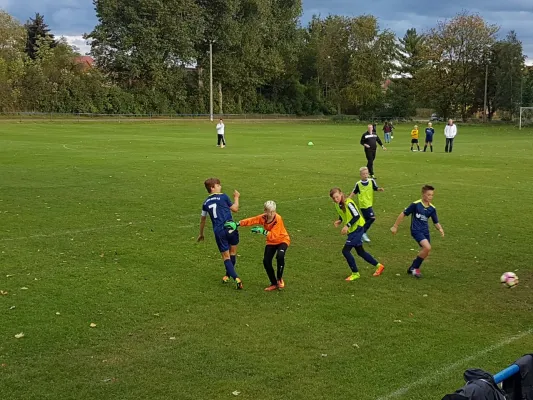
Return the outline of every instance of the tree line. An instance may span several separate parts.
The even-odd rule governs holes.
[[[313,17],[306,26],[301,26],[302,0],[126,0],[119,2],[108,0],[93,0],[98,23],[84,38],[91,42],[91,54],[95,61],[93,68],[79,63],[77,50],[51,33],[42,15],[37,14],[23,24],[0,9],[0,112],[27,111],[76,113],[189,114],[205,114],[209,112],[210,43],[212,47],[215,114],[268,113],[315,115],[351,114],[363,117],[411,117],[419,107],[430,108],[443,117],[469,118],[487,109],[489,119],[497,112],[504,118],[514,118],[520,105],[533,105],[533,70],[526,67],[522,44],[513,30],[501,39],[499,27],[488,23],[479,15],[462,12],[424,32],[410,29],[399,39],[388,29],[382,29],[374,15]]]

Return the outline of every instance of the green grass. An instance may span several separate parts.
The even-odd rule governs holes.
[[[341,254],[343,239],[331,223],[337,216],[327,192],[335,185],[350,191],[365,160],[359,141],[364,126],[276,122],[254,123],[227,121],[228,148],[216,148],[214,125],[201,121],[168,123],[0,123],[0,289],[9,293],[0,296],[0,385],[3,399],[226,399],[239,390],[241,399],[437,399],[463,385],[462,371],[475,366],[495,373],[533,348],[533,335],[522,333],[533,328],[532,214],[533,130],[518,131],[509,127],[460,126],[453,154],[445,154],[442,126],[436,126],[435,153],[409,153],[409,125],[399,126],[388,152],[377,152],[376,173],[386,191],[375,195],[377,219],[369,234],[373,240],[367,250],[387,266],[384,276],[371,278],[372,269],[357,258],[363,278],[350,284],[342,280],[350,272]],[[202,180],[212,176],[220,177],[225,192],[241,191],[241,208],[236,219],[260,214],[264,200],[275,199],[293,240],[286,257],[286,290],[270,294],[262,290],[268,283],[262,265],[263,239],[242,228],[237,269],[246,284],[242,292],[220,283],[223,267],[208,223],[205,243],[196,244],[200,207],[206,195]],[[423,182],[436,186],[434,201],[447,236],[443,239],[433,232],[433,252],[423,266],[424,280],[415,280],[404,274],[417,250],[406,220],[395,238],[388,232],[399,212],[418,196]],[[506,290],[498,284],[501,273],[515,269],[522,283],[516,289]],[[25,338],[13,337],[23,331]]]

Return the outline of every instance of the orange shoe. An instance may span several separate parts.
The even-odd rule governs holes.
[[[280,279],[278,282],[278,288],[283,289],[285,287],[285,283],[284,283],[283,279]]]
[[[373,275],[374,276],[379,276],[383,273],[384,269],[384,266],[382,264],[378,264],[378,266],[376,270]]]
[[[273,291],[278,289],[278,286],[276,285],[272,285],[264,289],[266,291]]]
[[[223,275],[222,282],[224,283],[228,283],[230,281],[230,277],[226,275],[224,277]]]

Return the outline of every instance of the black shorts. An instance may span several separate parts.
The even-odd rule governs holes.
[[[418,139],[412,139],[411,142],[412,144],[417,143],[418,143]]]

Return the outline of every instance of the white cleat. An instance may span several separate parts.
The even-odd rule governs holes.
[[[371,241],[367,234],[365,232],[362,237],[364,242],[368,242],[367,243],[371,242]]]

